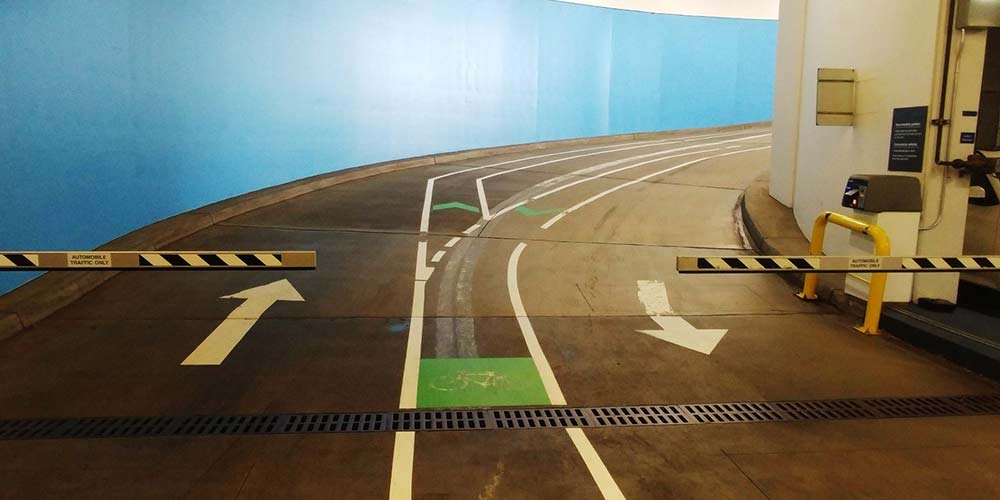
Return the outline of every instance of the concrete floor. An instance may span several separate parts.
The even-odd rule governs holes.
[[[660,143],[562,147],[386,174],[321,190],[229,220],[172,245],[177,249],[316,249],[320,262],[316,271],[123,273],[49,319],[0,345],[0,418],[394,410],[413,388],[418,402],[479,401],[478,405],[526,404],[554,394],[536,383],[544,370],[528,343],[527,322],[567,404],[573,405],[642,404],[995,394],[1000,386],[893,339],[858,335],[831,308],[799,302],[778,276],[680,276],[673,267],[675,255],[748,253],[734,213],[741,190],[768,168],[768,149],[767,129]],[[611,498],[593,477],[593,457],[585,460],[564,430],[417,433],[411,456],[390,433],[0,441],[0,498],[388,498],[391,485],[411,487],[417,499]],[[1000,416],[588,429],[584,434],[625,498],[999,498]],[[240,302],[220,297],[287,277],[306,302],[277,302],[219,366],[181,366],[181,362]],[[709,356],[638,332],[657,328],[638,283],[660,281],[671,309],[696,328],[729,330]],[[454,369],[497,373],[479,392],[451,386]],[[431,206],[458,201],[466,206],[430,210],[427,233],[420,232],[428,180],[449,173],[434,182]],[[484,200],[493,214],[533,197],[526,206],[483,221],[475,179],[495,175],[482,181]],[[415,282],[418,243],[426,241],[426,257],[417,267],[434,269],[424,285]],[[407,358],[422,361],[417,378],[405,372]],[[732,154],[657,174],[690,161],[723,153]],[[527,314],[518,318],[511,302],[516,292]],[[546,228],[542,227],[560,212],[589,200]],[[627,167],[657,158],[656,153],[689,155]],[[412,458],[412,483],[399,473]]]

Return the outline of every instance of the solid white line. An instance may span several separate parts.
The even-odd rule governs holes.
[[[414,289],[410,323],[408,334],[399,407],[406,409],[416,408],[416,399],[423,325],[426,281],[416,280],[414,284]]]
[[[483,220],[489,221],[491,218],[489,207],[486,197],[485,191],[483,185],[483,178],[477,178],[475,182]]]
[[[418,245],[411,313],[401,386],[399,408],[410,409],[416,408],[424,315],[426,285],[433,269],[425,267],[426,251],[426,242],[420,241]],[[414,436],[412,432],[397,432],[393,455],[390,483],[390,500],[409,500],[411,496],[414,443]]]
[[[526,246],[526,243],[519,243],[511,255],[508,264],[508,290],[513,308],[527,347],[541,378],[551,404],[556,405],[565,405],[566,401],[534,331],[520,297],[518,285],[517,270],[519,258]]]
[[[514,163],[548,157],[616,147],[624,143],[617,143],[565,151],[549,153],[499,162],[480,166],[472,167],[434,177],[428,180],[425,189],[425,197],[421,217],[420,232],[425,233],[429,232],[429,223],[432,204],[434,185],[436,180],[493,167]],[[739,131],[725,134],[711,134],[699,136],[693,136],[684,138],[680,137],[665,139],[658,141],[651,140],[643,141],[632,141],[633,145],[670,141],[682,140],[686,142],[699,139],[738,135],[753,132],[747,131]]]
[[[415,445],[415,432],[409,431],[407,432],[397,432],[395,436],[389,494],[389,500],[409,500],[412,495],[412,480],[413,460]]]
[[[452,247],[459,242],[462,238],[460,237],[453,237],[444,245],[447,249]]]
[[[443,250],[441,250],[436,252],[434,256],[432,257],[431,262],[436,263],[440,262],[445,255],[446,252]]]
[[[494,214],[492,218],[505,214],[530,201],[534,201],[571,187],[610,175],[658,161],[701,153],[721,150],[719,148],[713,148],[674,155],[658,157],[653,161],[643,162],[604,172],[568,183],[505,208]],[[713,146],[763,137],[769,134],[761,134],[742,138],[670,149],[635,156],[581,169],[550,179],[544,183],[555,183],[567,178],[576,176],[583,172],[590,172],[604,168],[623,164],[634,160],[698,148]]]
[[[659,171],[619,185],[597,194],[565,210],[548,221],[541,226],[542,229],[547,229],[569,214],[595,201],[619,190],[636,184],[657,176],[661,175],[695,164],[721,157],[739,154],[766,149],[768,149],[772,146],[766,146],[719,154],[697,159],[674,166],[670,168]]]
[[[429,280],[435,268],[426,266],[427,252],[427,242],[421,240],[418,244],[418,248],[416,260],[415,279],[424,281]]]
[[[508,288],[511,302],[529,352],[541,378],[551,404],[556,405],[565,405],[566,401],[552,370],[542,350],[520,297],[517,275],[517,270],[520,257],[526,247],[526,243],[519,243],[513,252],[508,263]],[[581,429],[577,428],[568,428],[566,430],[585,463],[591,475],[605,499],[624,500],[624,496],[598,454]]]
[[[619,143],[578,149],[544,154],[472,167],[440,175],[429,179],[426,184],[424,202],[421,217],[420,232],[427,233],[429,229],[429,223],[432,204],[434,185],[437,180],[470,172],[498,166],[541,158],[575,153],[585,151],[590,151],[615,147],[622,145]],[[648,143],[653,141],[642,141],[633,143],[636,144]]]
[[[400,397],[400,408],[406,409],[415,408],[422,336],[426,283],[434,269],[426,267],[426,242],[419,242],[415,270],[414,291]],[[415,436],[413,432],[396,432],[390,484],[390,500],[409,500],[412,495],[412,476]],[[616,147],[621,144],[610,144],[601,146],[550,153],[469,168],[437,176],[428,180],[425,189],[425,196],[421,214],[420,232],[428,233],[435,180],[469,172],[502,165],[541,158]],[[518,320],[523,329],[526,323],[533,338],[535,334],[525,313],[518,294],[516,308],[521,310]],[[561,401],[566,404],[558,385],[554,386],[558,396],[549,393],[550,402]],[[478,229],[481,225],[475,224],[463,232],[468,235]],[[450,248],[459,241],[461,237],[454,237],[445,245]],[[545,365],[554,385],[555,380],[546,360]],[[516,292],[516,261],[515,263],[514,289]],[[524,247],[523,243],[518,251],[518,256]],[[591,473],[597,478],[597,474],[591,468]],[[686,138],[692,141],[698,136]],[[655,141],[633,142],[637,144]]]
[[[428,180],[426,184],[424,202],[421,216],[420,233],[428,233],[429,225],[431,206],[431,202],[433,197],[433,193],[435,180],[443,176],[439,176]]]
[[[585,463],[600,491],[604,499],[609,500],[625,500],[624,495],[613,478],[602,460],[585,434],[583,430],[579,428],[567,428],[566,430]]]
[[[490,220],[489,209],[483,184],[484,180],[515,172],[559,162],[592,156],[598,155],[666,144],[675,143],[676,141],[663,140],[649,143],[602,151],[593,152],[562,158],[535,163],[520,167],[499,171],[476,179],[476,183],[477,191],[481,206],[480,208],[483,215],[483,220]]]
[[[753,133],[753,130],[746,130],[736,133],[730,133],[711,135],[703,136],[697,137],[699,136],[688,138],[683,140],[683,142],[689,142],[693,140],[704,139],[709,139],[722,137],[726,137],[743,134],[749,133]],[[766,133],[761,136],[768,136],[772,135],[772,133]]]
[[[718,151],[723,148],[713,148],[696,151],[659,157],[655,158],[651,160],[608,171],[592,176],[586,177],[570,183],[565,184],[540,194],[531,197],[530,200],[533,201],[543,198],[561,191],[565,189],[596,180],[616,173],[665,160],[702,153]],[[660,154],[672,152],[677,150],[670,150],[668,151],[661,151]]]

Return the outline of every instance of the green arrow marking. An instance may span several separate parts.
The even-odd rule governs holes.
[[[450,202],[446,203],[437,204],[432,206],[432,210],[460,209],[475,213],[480,213],[479,208],[460,202]]]
[[[532,209],[526,206],[519,206],[514,210],[521,214],[529,217],[533,216],[551,214],[561,212],[563,209],[559,208],[538,210]]]

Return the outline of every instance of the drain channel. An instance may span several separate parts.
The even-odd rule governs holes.
[[[329,413],[250,415],[135,417],[91,417],[85,418],[0,420],[0,440],[74,439],[262,434],[293,434],[415,431],[448,431],[652,426],[895,418],[912,417],[965,416],[1000,414],[1000,395],[964,395],[943,397],[848,399],[834,400],[717,403],[665,405],[586,407],[553,407],[419,410],[359,413]]]

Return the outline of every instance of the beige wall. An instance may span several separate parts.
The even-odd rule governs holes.
[[[783,0],[780,6],[780,18],[776,54],[774,105],[772,124],[773,133],[769,192],[772,197],[786,206],[793,207],[795,184],[796,158],[798,150],[798,140],[802,78],[803,53],[806,21],[806,0]]]
[[[780,27],[776,88],[792,93],[797,89],[792,76],[795,65],[794,32],[803,26],[797,129],[789,126],[793,121],[794,98],[788,95],[775,99],[775,162],[772,166],[772,195],[784,203],[792,202],[797,222],[808,236],[813,219],[824,210],[849,212],[840,207],[841,190],[849,175],[857,173],[886,173],[893,108],[930,105],[930,118],[935,117],[943,46],[947,0],[782,0],[781,15],[789,14],[790,26]],[[945,204],[941,221],[935,228],[920,232],[918,254],[961,254],[967,203],[968,180],[933,165],[934,127],[928,127],[924,172],[918,174],[925,187],[923,224],[929,227],[937,215],[941,178],[945,178]],[[857,72],[855,125],[851,127],[819,127],[815,125],[816,70],[821,67],[854,68]],[[976,125],[962,122],[961,109],[977,109],[984,43],[983,32],[968,33],[964,50],[958,109],[950,153],[953,158],[971,153],[971,147],[957,144],[958,133]],[[915,297],[927,296],[955,300],[958,275],[920,275],[914,282]],[[849,254],[847,230],[831,228],[826,239],[827,254]]]
[[[928,227],[937,219],[942,179],[945,187],[942,215],[938,225],[921,233],[917,252],[923,255],[958,255],[964,253],[964,239],[968,209],[968,178],[959,176],[956,170],[927,165],[924,174],[925,208],[923,226]],[[946,140],[943,149],[942,159],[964,158],[974,151],[973,146],[960,144],[960,133],[964,131],[975,131],[977,119],[973,117],[962,117],[962,110],[978,110],[979,105],[986,37],[985,31],[975,30],[966,32],[963,43],[961,34],[956,31],[952,48],[953,62],[949,71],[949,86],[955,92],[948,95],[955,100],[954,105],[948,100],[949,117],[953,120],[953,125],[945,129]],[[926,274],[916,276],[914,287],[915,293],[925,296],[936,296],[935,291],[948,291],[942,298],[953,300],[957,294],[958,274],[936,275]],[[938,57],[936,61],[935,90],[933,104],[936,108],[938,102],[940,79],[940,70],[944,53],[944,35],[939,40]],[[946,20],[942,17],[940,25],[941,34],[945,33]],[[927,149],[928,163],[932,162],[933,150]]]
[[[1000,254],[1000,207],[995,206],[991,207],[971,205],[968,207],[967,226],[965,237],[965,253],[969,255],[995,255]],[[995,55],[987,58],[987,67],[983,69],[987,76],[983,84],[992,90],[1000,89],[1000,57]],[[1000,289],[1000,273],[965,273],[961,278],[971,281]],[[998,40],[993,40],[997,47],[990,49],[996,51],[999,47]],[[1000,37],[1000,33],[996,33],[993,37]]]
[[[969,255],[995,255],[1000,254],[1000,207],[969,206],[967,222],[968,230],[965,236],[965,253]],[[1000,273],[965,273],[961,278],[980,284],[1000,289]]]

